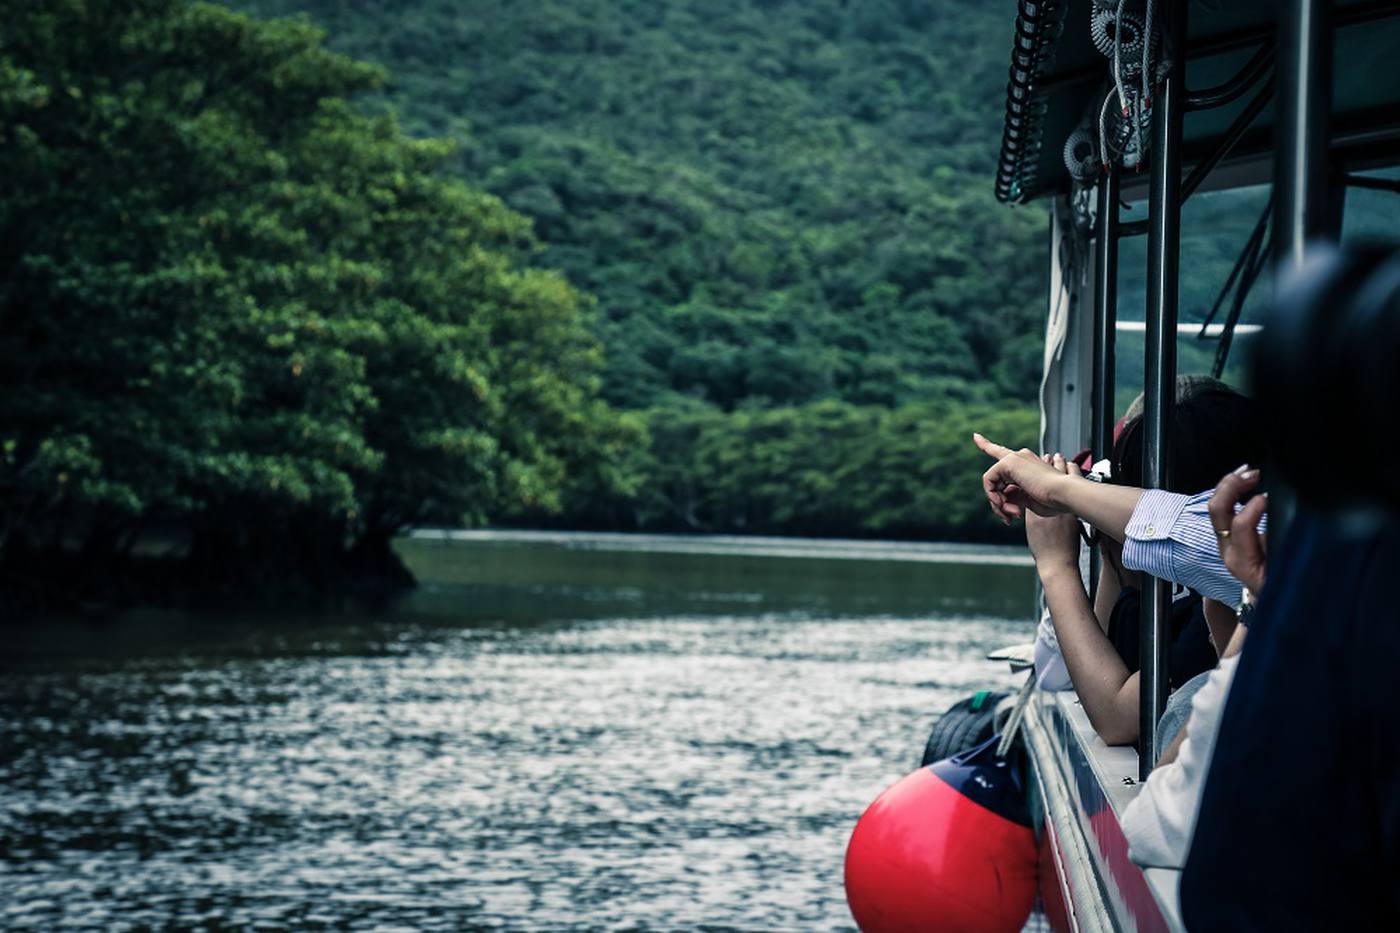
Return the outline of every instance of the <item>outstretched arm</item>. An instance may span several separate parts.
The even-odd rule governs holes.
[[[983,487],[993,512],[1006,524],[1028,512],[1044,516],[1071,513],[1092,524],[1105,534],[1119,541],[1124,540],[1126,527],[1143,493],[1139,488],[1097,483],[1057,470],[1028,449],[1013,451],[975,433],[972,438],[980,450],[998,461],[983,475]]]

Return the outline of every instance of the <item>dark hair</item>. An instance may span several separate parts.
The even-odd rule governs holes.
[[[1169,431],[1166,489],[1191,494],[1213,488],[1224,475],[1244,463],[1257,465],[1263,462],[1266,452],[1263,428],[1255,401],[1222,385],[1198,391],[1176,404]],[[1114,445],[1111,457],[1112,480],[1116,485],[1143,486],[1142,462],[1144,437],[1143,419],[1139,416],[1126,424]]]

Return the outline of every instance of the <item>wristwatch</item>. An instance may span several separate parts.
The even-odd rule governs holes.
[[[1256,599],[1248,587],[1243,587],[1241,591],[1241,596],[1240,601],[1236,609],[1239,623],[1248,627],[1250,623],[1256,607]]]

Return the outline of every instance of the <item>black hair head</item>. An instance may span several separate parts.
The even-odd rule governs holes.
[[[1165,488],[1171,491],[1192,494],[1213,488],[1224,475],[1243,464],[1259,465],[1264,461],[1266,452],[1265,435],[1254,400],[1223,386],[1201,389],[1175,405],[1170,427]],[[1143,483],[1143,419],[1139,416],[1126,424],[1114,446],[1111,457],[1112,481],[1116,484],[1141,487]]]

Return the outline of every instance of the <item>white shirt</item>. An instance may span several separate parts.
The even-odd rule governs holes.
[[[1033,650],[1034,669],[1038,687],[1042,690],[1055,692],[1074,689],[1068,671],[1060,650],[1050,611],[1047,607],[1042,613]]]
[[[1239,654],[1221,660],[1192,700],[1190,715],[1185,726],[1187,734],[1174,761],[1154,770],[1140,792],[1123,812],[1122,829],[1129,843],[1129,857],[1136,863],[1145,867],[1182,868],[1189,850],[1203,789],[1229,690],[1239,659]]]

